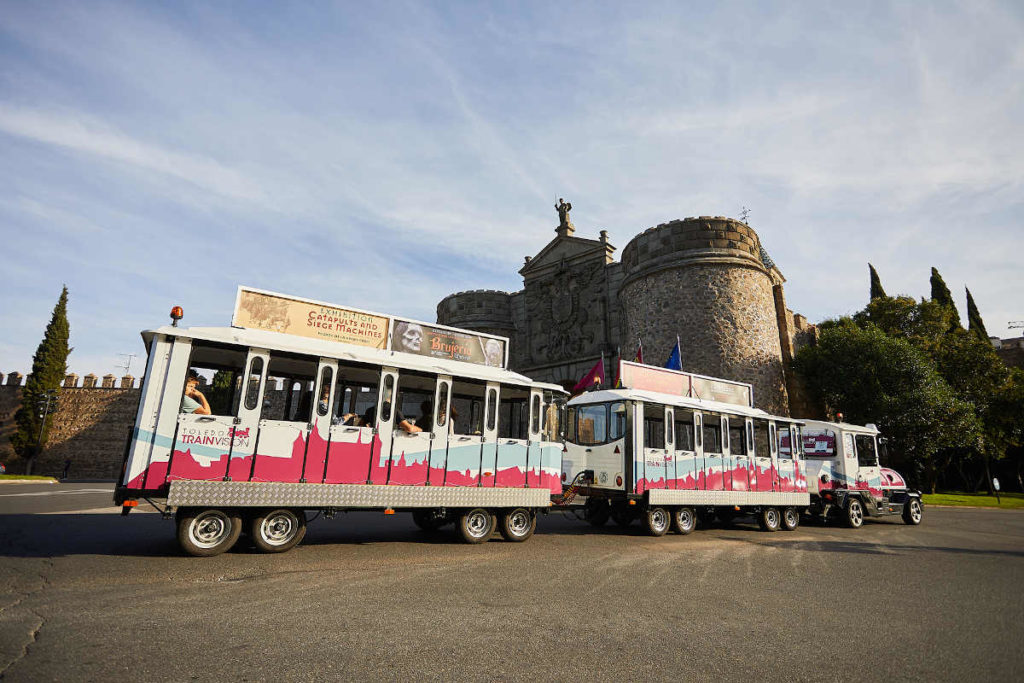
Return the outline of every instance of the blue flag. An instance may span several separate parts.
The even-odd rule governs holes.
[[[681,352],[679,340],[677,338],[677,343],[674,347],[665,365],[666,368],[682,371]]]

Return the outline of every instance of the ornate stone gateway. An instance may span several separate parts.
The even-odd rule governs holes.
[[[556,382],[570,389],[604,354],[607,377],[612,377],[618,352],[631,361],[641,337],[647,362],[659,366],[668,356],[678,337],[682,340],[683,370],[753,384],[755,406],[777,413],[789,413],[789,392],[785,364],[799,345],[814,337],[814,328],[786,308],[782,288],[785,279],[764,250],[755,231],[741,221],[720,217],[689,218],[658,225],[634,237],[623,250],[623,262],[615,262],[607,231],[601,230],[599,240],[577,237],[570,216],[572,205],[561,197],[555,205],[559,220],[555,238],[533,257],[527,256],[521,270],[523,289],[517,292],[471,291],[448,295],[437,307],[438,323],[505,335],[511,339],[510,367],[535,379]]]

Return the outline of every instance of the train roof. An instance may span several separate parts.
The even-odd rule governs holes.
[[[611,389],[588,392],[572,398],[568,403],[569,407],[620,400],[637,400],[705,411],[712,411],[747,417],[780,420],[801,424],[805,420],[774,415],[763,410],[735,404],[706,400],[694,397],[688,397],[637,389],[624,388],[622,389]]]
[[[858,425],[850,423],[813,420],[804,420],[805,424],[809,426],[824,426],[847,431],[876,435],[880,433],[876,425],[872,423],[865,425]]]
[[[339,359],[435,374],[443,374],[486,381],[535,387],[566,394],[565,390],[559,385],[535,381],[524,375],[506,369],[381,349],[377,349],[340,342],[314,339],[270,331],[232,327],[196,327],[184,328],[164,325],[158,328],[143,331],[141,335],[147,346],[155,335],[165,335],[228,344]]]

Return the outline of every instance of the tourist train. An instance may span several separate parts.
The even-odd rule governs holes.
[[[877,429],[775,416],[754,408],[751,385],[620,361],[618,388],[589,391],[571,398],[561,386],[535,381],[508,369],[508,340],[500,337],[242,287],[238,293],[231,327],[181,328],[181,308],[172,310],[173,324],[142,332],[149,356],[136,418],[113,501],[125,515],[145,499],[176,520],[179,545],[189,554],[208,557],[228,550],[246,532],[259,551],[282,552],[302,541],[309,510],[330,516],[353,509],[411,513],[415,524],[428,531],[452,522],[465,542],[484,543],[497,530],[507,541],[524,541],[534,533],[538,514],[583,501],[584,515],[592,524],[641,522],[649,534],[690,533],[701,519],[754,515],[764,530],[795,529],[802,514],[841,518],[858,527],[865,517],[899,513],[910,525],[921,522],[921,499],[895,472],[878,467]]]

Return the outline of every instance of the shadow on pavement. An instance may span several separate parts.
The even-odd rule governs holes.
[[[134,514],[124,517],[114,514],[0,514],[0,557],[54,557],[84,555],[153,557],[182,556],[176,541],[174,523],[155,514]],[[415,527],[408,515],[384,517],[378,513],[358,512],[340,515],[334,520],[318,519],[311,524],[303,545],[310,546],[374,544],[378,543],[461,544],[458,534],[450,525],[434,532],[424,532]],[[1024,557],[1024,550],[1011,550],[883,543],[824,539],[786,540],[782,534],[761,534],[754,526],[740,525],[726,526],[717,524],[703,530],[698,529],[689,539],[709,541],[717,540],[738,541],[766,547],[811,552],[885,555],[898,553],[937,552],[967,555]],[[539,518],[537,535],[629,537],[641,537],[645,535],[637,523],[625,528],[611,524],[597,529],[570,516],[553,515]],[[244,554],[256,552],[243,537],[231,552]],[[738,533],[724,536],[717,534],[730,528]],[[505,543],[496,533],[490,542]],[[702,539],[703,533],[717,532]]]

